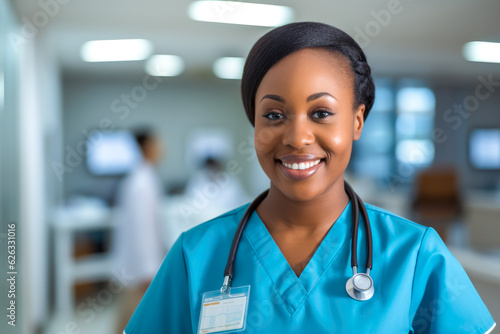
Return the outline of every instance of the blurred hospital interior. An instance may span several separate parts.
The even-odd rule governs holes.
[[[269,181],[261,169],[253,148],[253,130],[246,117],[241,100],[240,81],[244,59],[258,38],[274,27],[297,21],[320,21],[343,29],[362,46],[373,72],[377,97],[360,139],[354,145],[346,178],[364,201],[436,229],[465,270],[496,321],[500,321],[500,46],[499,1],[367,0],[352,2],[282,0],[258,2],[270,6],[254,7],[240,1],[78,0],[0,0],[0,266],[4,278],[15,271],[15,328],[2,318],[0,333],[54,334],[79,333],[120,333],[128,311],[122,306],[137,303],[156,263],[152,260],[142,277],[128,277],[120,272],[116,253],[131,262],[125,252],[135,249],[130,237],[143,238],[145,257],[161,259],[182,232],[248,202],[268,187]],[[143,230],[124,229],[135,214],[124,211],[136,207],[138,212],[159,212]],[[10,281],[0,280],[0,304],[8,316]],[[8,262],[7,249],[9,237],[15,238],[15,264]],[[143,134],[146,128],[154,140]],[[140,196],[135,189],[147,189]]]

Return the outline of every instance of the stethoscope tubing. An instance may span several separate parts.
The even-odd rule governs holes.
[[[257,207],[269,193],[269,188],[267,190],[261,193],[249,206],[245,212],[239,224],[232,243],[228,260],[224,273],[224,277],[229,277],[229,280],[232,280],[234,271],[233,265],[236,254],[237,249],[244,229],[250,217]]]
[[[373,282],[369,274],[372,267],[372,258],[373,254],[372,249],[372,236],[370,224],[367,212],[363,202],[348,183],[344,180],[344,188],[352,203],[353,209],[353,227],[351,245],[351,266],[353,270],[353,277],[348,280],[346,287],[348,294],[354,299],[360,301],[370,299],[373,294]],[[220,293],[228,293],[230,289],[234,273],[234,262],[238,246],[244,229],[253,212],[269,193],[269,188],[256,198],[248,207],[240,221],[233,240],[224,273],[224,282]],[[366,230],[367,255],[366,270],[366,274],[361,274],[357,272],[358,263],[357,260],[357,252],[359,221],[359,214],[360,210],[364,221]],[[359,279],[359,277],[369,281],[369,288],[357,287],[355,279]]]
[[[369,221],[368,215],[365,207],[361,199],[354,191],[350,185],[346,182],[344,182],[344,186],[346,191],[352,202],[353,208],[353,233],[351,245],[351,267],[358,267],[357,256],[358,235],[359,225],[359,213],[361,208],[361,212],[365,225],[366,232],[367,254],[367,258],[366,269],[372,269],[373,256],[372,251],[372,238],[371,227]]]

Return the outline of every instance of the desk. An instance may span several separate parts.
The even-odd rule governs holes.
[[[466,193],[465,210],[465,221],[469,230],[469,241],[472,248],[480,250],[500,249],[500,197],[499,193],[489,192],[470,191]]]
[[[112,231],[115,227],[115,209],[95,204],[87,200],[72,207],[62,207],[55,210],[52,223],[55,239],[55,292],[56,296],[55,305],[57,311],[64,312],[71,312],[75,305],[73,287],[76,283],[85,283],[109,280],[115,277],[113,270],[114,266],[112,253],[89,255],[77,258],[73,258],[74,242],[74,234],[80,232],[103,231]],[[200,214],[189,215],[189,217],[184,217],[182,213],[182,205],[186,206],[187,200],[183,197],[176,198],[165,198],[162,207],[161,217],[163,224],[163,237],[167,251],[173,245],[180,233],[194,226],[200,218]]]
[[[462,265],[482,299],[488,308],[492,316],[498,323],[498,319],[500,319],[500,259],[499,254],[488,254],[480,253],[471,249],[449,248],[452,253]]]
[[[59,208],[55,210],[52,226],[55,237],[55,277],[56,283],[55,287],[56,299],[55,301],[56,311],[65,312],[69,312],[73,310],[74,304],[73,287],[75,283],[86,282],[93,282],[111,279],[112,275],[112,262],[109,254],[100,254],[84,256],[77,259],[73,258],[74,242],[74,233],[101,230],[108,230],[113,228],[112,210],[107,208],[86,207],[88,208]]]

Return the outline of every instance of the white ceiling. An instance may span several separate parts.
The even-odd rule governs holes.
[[[221,56],[246,56],[254,42],[271,28],[191,21],[187,16],[187,8],[191,1],[177,0],[52,0],[52,3],[68,2],[59,6],[58,11],[39,32],[42,42],[54,51],[66,73],[81,74],[85,73],[98,74],[137,73],[143,69],[143,62],[109,63],[85,63],[80,59],[79,51],[82,44],[91,39],[144,38],[151,40],[155,46],[155,53],[175,54],[185,58],[188,71],[185,75],[210,75],[210,67],[214,60]],[[485,73],[500,72],[500,64],[489,64],[471,63],[464,60],[461,53],[462,44],[472,40],[483,40],[500,41],[500,0],[400,0],[401,13],[391,16],[390,21],[364,49],[375,73],[381,75],[472,78]],[[292,7],[296,13],[295,21],[319,21],[334,25],[355,36],[357,27],[364,29],[366,24],[375,20],[371,12],[385,10],[397,0],[355,0],[349,1],[315,0],[284,0],[270,1],[266,0],[259,3],[283,4]],[[20,17],[32,21],[35,14],[43,10],[41,5],[49,0],[11,0]]]

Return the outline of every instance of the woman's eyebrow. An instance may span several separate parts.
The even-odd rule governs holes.
[[[334,96],[326,92],[320,92],[311,95],[308,97],[307,97],[306,101],[309,102],[313,100],[317,99],[325,95],[327,95],[335,99],[336,99]],[[263,100],[267,98],[283,103],[285,102],[285,99],[282,97],[278,95],[271,94],[267,94],[261,99],[259,103]]]
[[[318,92],[320,93],[316,93],[309,96],[306,101],[309,102],[313,100],[317,99],[325,95],[327,95],[335,99],[337,99],[334,96],[326,92]]]
[[[262,99],[261,99],[259,103],[261,103],[264,99],[268,98],[273,100],[277,100],[276,101],[284,103],[285,101],[285,99],[278,95],[270,94],[265,95]]]

